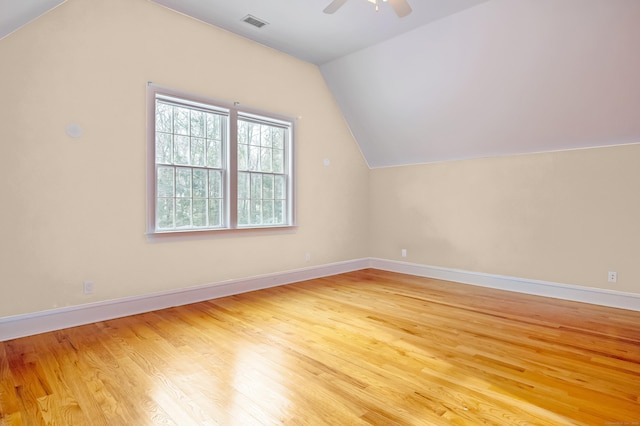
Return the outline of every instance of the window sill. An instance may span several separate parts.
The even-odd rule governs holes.
[[[195,230],[172,231],[164,232],[150,232],[145,235],[148,242],[158,242],[181,241],[198,240],[218,238],[257,235],[275,235],[293,233],[297,232],[297,225],[282,225],[280,226],[272,226],[245,228],[229,228],[217,229]]]

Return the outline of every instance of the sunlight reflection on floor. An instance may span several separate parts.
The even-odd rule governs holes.
[[[284,386],[282,382],[284,378],[279,367],[282,363],[282,354],[280,349],[263,345],[246,346],[238,355],[234,368],[233,375],[234,400],[232,404],[232,411],[229,417],[231,424],[244,424],[247,414],[247,408],[246,399],[250,399],[254,403],[249,413],[262,424],[269,424],[283,421],[288,417],[289,399],[286,394],[288,386]]]

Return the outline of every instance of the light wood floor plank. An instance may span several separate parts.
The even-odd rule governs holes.
[[[83,326],[0,343],[0,425],[70,425],[368,425],[579,425],[640,424],[640,313],[508,292],[374,270],[365,270]]]

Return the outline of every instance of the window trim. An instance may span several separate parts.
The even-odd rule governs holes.
[[[148,81],[146,98],[147,108],[146,192],[146,235],[148,239],[155,240],[182,238],[198,238],[231,233],[279,233],[296,230],[297,226],[296,180],[296,157],[295,153],[297,118],[249,107],[241,106],[239,102],[229,102],[161,86]],[[218,110],[228,116],[227,137],[223,154],[226,160],[225,177],[223,184],[224,201],[227,205],[223,213],[226,226],[219,228],[169,230],[158,231],[156,227],[156,206],[157,198],[156,175],[156,152],[155,129],[156,100],[158,96],[168,98],[173,102],[172,98],[177,102],[188,100],[187,106],[193,108],[194,104],[201,104],[210,110]],[[287,205],[289,220],[287,224],[251,226],[238,226],[237,215],[238,211],[237,188],[238,166],[237,155],[237,121],[240,116],[252,120],[268,119],[289,129],[288,147],[285,151],[286,181],[288,194]]]

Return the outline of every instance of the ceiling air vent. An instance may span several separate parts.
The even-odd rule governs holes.
[[[251,25],[257,28],[260,28],[268,24],[268,23],[255,17],[251,15],[246,15],[242,20],[242,21]]]

